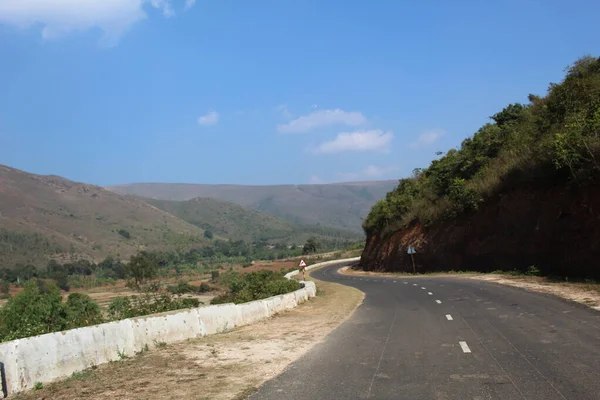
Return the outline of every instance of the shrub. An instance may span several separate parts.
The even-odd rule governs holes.
[[[132,317],[131,310],[131,300],[127,297],[118,297],[113,299],[110,303],[108,307],[108,314],[110,319],[114,320],[118,320]]]
[[[24,284],[24,290],[18,294],[10,298],[6,304],[0,310],[0,341],[12,340],[32,336],[63,330],[66,326],[66,314],[59,289],[52,283],[38,280],[34,278]]]
[[[214,270],[212,271],[211,272],[211,280],[214,282],[218,280],[220,273],[219,275],[219,271],[215,270]]]
[[[92,300],[89,296],[81,293],[71,293],[69,296],[65,305],[67,326],[69,328],[73,328],[91,325],[99,324],[103,322],[102,314],[100,308],[97,303]]]
[[[198,307],[200,304],[199,299],[174,296],[169,293],[151,292],[147,292],[136,296],[115,298],[108,307],[108,312],[111,319],[116,320],[146,315],[181,309]]]
[[[173,294],[179,295],[188,293],[192,293],[196,291],[196,287],[193,286],[186,282],[181,281],[175,286],[170,286],[168,287],[168,291]]]
[[[242,275],[238,273],[232,273],[222,277],[228,281],[229,287],[229,292],[214,298],[211,303],[214,304],[220,304],[228,302],[241,303],[262,299],[277,295],[288,293],[301,288],[300,283],[295,280],[287,280],[282,274],[272,271],[257,271]]]
[[[120,235],[126,239],[130,239],[131,237],[131,236],[130,232],[124,229],[120,229],[117,231],[119,235]]]
[[[198,290],[199,293],[204,293],[209,292],[212,290],[210,286],[205,282],[201,282],[201,283]]]

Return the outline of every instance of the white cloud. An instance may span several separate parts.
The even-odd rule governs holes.
[[[187,10],[191,8],[195,5],[196,1],[197,0],[186,0],[185,7],[186,11]]]
[[[220,117],[219,113],[218,113],[214,111],[211,111],[206,114],[200,117],[199,117],[197,121],[199,125],[207,126],[212,125],[216,125],[218,122]]]
[[[309,178],[309,183],[312,184],[320,184],[324,183],[323,179],[322,179],[318,176],[314,175]]]
[[[164,16],[166,17],[170,17],[174,15],[175,14],[171,4],[170,5],[170,0],[151,0],[151,4],[153,7],[162,11]]]
[[[135,23],[146,18],[147,14],[144,9],[148,6],[160,10],[166,18],[175,15],[171,0],[0,0],[0,23],[14,26],[23,29],[38,25],[42,27],[41,34],[44,39],[51,39],[63,36],[72,32],[98,28],[103,32],[101,43],[107,46],[116,44],[121,36]],[[187,0],[186,4],[194,4]]]
[[[316,153],[321,153],[328,154],[349,151],[389,151],[389,146],[394,137],[393,132],[385,132],[381,130],[371,130],[369,131],[360,131],[348,133],[339,133],[335,139],[318,145],[313,151]]]
[[[413,142],[409,144],[410,148],[416,149],[425,148],[430,146],[436,143],[445,133],[445,131],[437,129],[439,130],[433,130],[424,132]]]
[[[323,110],[315,111],[305,116],[303,116],[291,121],[287,124],[278,125],[277,130],[282,133],[287,133],[306,132],[320,127],[334,125],[344,125],[355,126],[363,124],[367,121],[361,112],[347,112],[340,109],[333,109],[331,110]]]
[[[280,105],[276,107],[276,110],[280,112],[286,119],[292,119],[293,117],[292,113],[288,110],[286,105]]]
[[[392,166],[380,167],[373,165],[369,165],[364,169],[358,172],[344,173],[338,173],[339,177],[344,180],[372,179],[382,178],[389,174],[398,170],[397,166]]]

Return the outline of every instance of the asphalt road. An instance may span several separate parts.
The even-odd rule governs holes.
[[[315,278],[353,286],[366,293],[365,301],[348,320],[330,334],[327,339],[291,365],[279,376],[265,383],[250,399],[263,400],[399,399],[470,400],[498,399],[563,400],[600,400],[600,312],[555,297],[491,283],[459,278],[384,278],[345,276],[337,273],[338,266],[321,269],[312,273]]]

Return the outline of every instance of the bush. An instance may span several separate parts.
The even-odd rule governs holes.
[[[211,271],[211,279],[214,283],[215,282],[218,280],[220,273],[219,275],[219,271],[215,270]]]
[[[130,239],[131,237],[131,233],[124,229],[120,229],[117,231],[119,235],[120,235],[126,239]]]
[[[137,296],[125,297],[120,297],[113,299],[108,308],[109,317],[113,320],[117,320],[139,316],[148,315],[169,311],[188,308],[194,308],[200,306],[200,300],[193,298],[186,298],[178,296],[174,296],[169,293],[164,293],[158,292],[149,292],[143,293]]]
[[[108,307],[108,315],[111,320],[119,320],[132,317],[131,311],[132,307],[131,304],[131,300],[127,297],[118,297],[113,299],[110,303]]]
[[[0,341],[4,341],[39,335],[62,330],[66,328],[66,314],[59,289],[52,283],[32,279],[24,284],[24,290],[18,294],[10,298],[6,304],[0,310]]]
[[[220,304],[228,302],[241,303],[262,299],[291,292],[301,288],[300,283],[294,280],[288,280],[281,274],[276,272],[263,270],[241,275],[238,273],[230,273],[226,278],[229,283],[229,292],[225,294],[215,297],[211,303],[214,304]]]
[[[209,292],[212,290],[210,286],[205,282],[201,282],[201,283],[198,290],[199,293],[204,293]]]
[[[168,287],[168,291],[173,294],[179,295],[183,294],[196,292],[197,288],[193,286],[186,282],[185,282],[180,281],[176,286],[170,286]]]
[[[97,303],[92,300],[89,296],[81,293],[71,293],[68,297],[67,301],[65,305],[67,328],[73,328],[91,325],[99,324],[103,322],[103,317],[100,308]]]

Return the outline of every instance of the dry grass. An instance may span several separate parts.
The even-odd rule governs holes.
[[[293,309],[263,322],[234,330],[230,332],[187,341],[147,352],[132,359],[103,365],[94,370],[85,371],[67,380],[48,385],[43,389],[22,394],[14,397],[21,400],[42,399],[140,399],[241,399],[252,393],[261,383],[281,373],[287,365],[301,356],[347,318],[362,301],[365,295],[356,289],[338,284],[317,281],[319,296]]]

